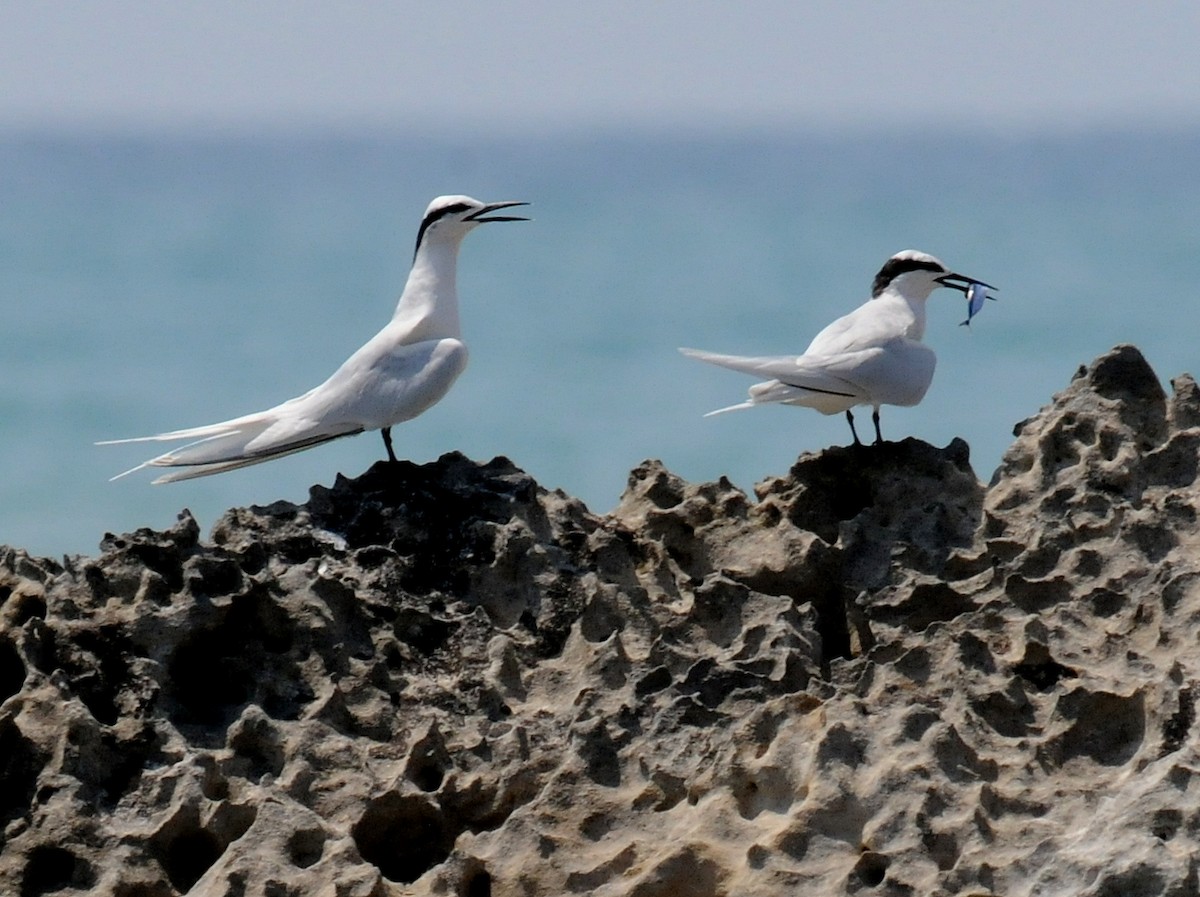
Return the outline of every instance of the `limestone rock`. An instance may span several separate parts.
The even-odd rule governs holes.
[[[751,894],[1190,896],[1200,891],[1200,760],[1196,729],[1200,607],[1200,389],[1185,374],[1168,397],[1138,351],[1125,345],[1094,361],[1018,432],[990,486],[978,483],[961,440],[941,450],[915,440],[813,453],[748,496],[726,481],[690,485],[651,460],[635,468],[617,510],[601,517],[561,492],[548,492],[503,457],[482,465],[455,454],[425,466],[378,464],[361,477],[313,489],[308,503],[230,510],[204,539],[186,511],[171,530],[105,536],[100,557],[53,561],[0,547],[0,893],[226,897],[575,894],[704,897]]]

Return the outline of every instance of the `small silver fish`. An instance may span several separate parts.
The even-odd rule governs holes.
[[[994,300],[996,298],[988,295],[989,286],[978,282],[972,282],[968,287],[966,291],[966,296],[968,303],[968,316],[967,320],[963,321],[960,326],[969,325],[972,318],[979,312],[983,305],[985,299],[989,298]]]

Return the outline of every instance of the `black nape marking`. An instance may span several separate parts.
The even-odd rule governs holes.
[[[460,203],[451,204],[437,209],[431,210],[426,216],[420,225],[414,249],[414,258],[420,246],[425,233],[432,224],[449,214],[455,214],[469,211],[474,207],[466,203]]]
[[[947,269],[936,262],[921,258],[904,257],[906,258],[892,258],[887,261],[876,276],[872,288],[872,298],[878,297],[896,277],[909,272],[920,270],[925,270],[941,274],[949,273]]]

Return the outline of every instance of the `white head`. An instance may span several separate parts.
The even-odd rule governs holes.
[[[472,229],[481,223],[528,220],[522,217],[506,216],[482,217],[493,211],[528,204],[520,201],[508,201],[492,203],[484,203],[466,195],[447,195],[435,198],[426,209],[417,237],[414,257],[424,243],[432,243],[436,241],[459,241]]]
[[[894,255],[885,263],[876,276],[872,288],[872,299],[889,290],[909,299],[924,300],[936,289],[943,286],[965,292],[970,284],[979,283],[994,289],[980,281],[953,272],[934,256],[915,250],[904,250]]]

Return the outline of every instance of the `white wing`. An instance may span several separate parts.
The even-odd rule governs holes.
[[[805,355],[836,355],[886,344],[901,336],[921,336],[909,332],[913,324],[911,312],[905,303],[887,301],[883,299],[872,299],[828,325],[816,335],[806,350]]]
[[[742,372],[771,379],[751,387],[749,401],[713,413],[771,403],[803,405],[831,415],[860,404],[885,404],[914,405],[923,397],[931,381],[936,361],[933,351],[920,342],[898,336],[876,347],[828,355],[741,357],[684,349],[679,350],[689,357]]]
[[[197,440],[180,448],[157,456],[119,475],[115,479],[146,467],[182,467],[188,469],[158,478],[155,483],[173,482],[232,470],[291,454],[337,438],[388,426],[415,417],[442,398],[466,365],[467,353],[464,343],[455,339],[432,340],[407,346],[388,346],[384,331],[347,360],[328,380],[307,393],[264,411],[206,426],[173,431],[152,436],[110,441],[101,444],[148,441]]]

